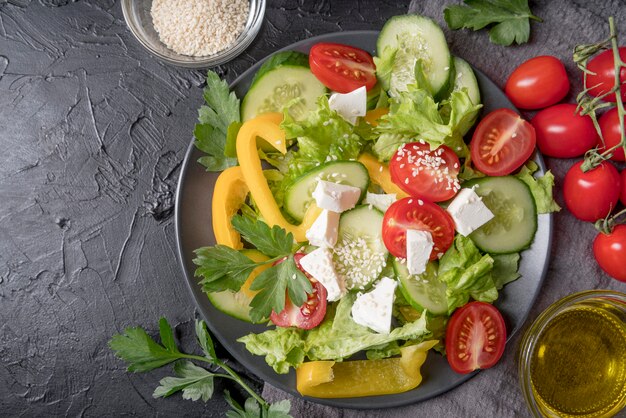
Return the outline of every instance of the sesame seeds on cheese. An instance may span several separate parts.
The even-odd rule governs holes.
[[[180,54],[191,56],[203,56],[212,55],[225,49],[237,39],[244,29],[249,15],[249,0],[152,0],[151,13],[153,25],[161,40],[167,47]]]

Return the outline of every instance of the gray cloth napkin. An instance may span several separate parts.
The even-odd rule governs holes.
[[[512,70],[525,60],[540,55],[552,55],[560,58],[567,68],[572,87],[569,95],[563,102],[574,102],[576,94],[581,90],[581,74],[571,60],[573,47],[577,44],[596,42],[608,36],[608,16],[614,16],[621,35],[621,44],[626,45],[626,2],[622,0],[606,1],[564,0],[535,2],[531,3],[532,12],[543,19],[543,23],[532,22],[530,42],[521,46],[505,47],[491,44],[486,31],[472,32],[467,30],[449,31],[443,19],[443,8],[453,1],[413,0],[408,10],[434,18],[444,30],[452,52],[466,60],[489,76],[501,88]],[[482,372],[467,382],[440,396],[411,406],[382,410],[358,410],[340,409],[316,404],[294,397],[266,384],[262,394],[269,400],[291,399],[293,416],[300,417],[471,417],[524,417],[530,415],[518,385],[516,352],[520,341],[521,331],[510,342],[501,361],[493,368]],[[554,238],[549,269],[539,296],[525,326],[549,305],[563,296],[579,291],[598,288],[626,291],[626,285],[607,277],[597,265],[592,255],[592,242],[597,233],[592,225],[577,220],[564,208],[555,218]],[[556,176],[556,200],[564,207],[561,184],[566,172],[575,160],[562,160],[547,158],[546,163]],[[529,119],[534,113],[523,113]],[[626,417],[626,410],[617,416]]]

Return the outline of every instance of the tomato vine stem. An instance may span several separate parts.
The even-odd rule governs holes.
[[[626,68],[626,63],[621,59],[619,51],[618,38],[614,17],[610,16],[609,21],[610,36],[603,41],[593,44],[576,46],[574,50],[573,59],[584,74],[585,89],[577,97],[578,106],[577,110],[583,115],[589,115],[592,119],[595,128],[604,144],[603,136],[597,118],[596,112],[612,105],[601,100],[614,93],[616,100],[616,106],[620,125],[621,141],[617,144],[599,153],[597,148],[591,150],[586,153],[584,162],[580,168],[585,172],[595,168],[603,161],[610,159],[617,149],[623,148],[626,153],[626,133],[625,122],[626,112],[621,97],[622,92],[621,73],[622,68]],[[611,90],[597,97],[591,97],[588,93],[594,86],[587,87],[587,76],[592,73],[587,67],[587,60],[600,51],[611,48],[614,64],[614,85]]]

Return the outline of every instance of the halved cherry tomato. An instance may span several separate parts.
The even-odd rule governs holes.
[[[615,84],[615,70],[613,52],[612,50],[608,50],[599,54],[588,62],[587,69],[594,74],[588,74],[586,78],[585,87],[590,87],[589,94],[597,97],[611,90]],[[626,102],[626,68],[621,67],[620,76],[620,80],[622,83],[621,100]],[[622,61],[626,61],[626,47],[619,47],[619,54]],[[615,94],[610,94],[604,100],[610,102],[616,102]]]
[[[569,158],[581,156],[598,143],[599,138],[590,115],[581,116],[576,110],[576,104],[558,104],[539,111],[531,121],[536,133],[537,145],[542,154],[553,157],[562,158]]]
[[[459,159],[452,149],[443,145],[434,150],[430,150],[430,145],[426,143],[415,142],[402,145],[391,159],[389,165],[392,181],[404,191],[412,196],[421,197],[434,202],[444,201],[453,197],[461,187],[457,177],[460,165]]]
[[[269,319],[277,326],[282,327],[289,327],[294,326],[303,329],[312,329],[321,323],[325,316],[327,305],[327,292],[323,285],[312,277],[302,269],[299,261],[305,255],[301,253],[295,253],[294,258],[296,265],[307,277],[311,282],[313,289],[312,293],[308,295],[307,301],[301,307],[293,306],[287,294],[285,297],[285,307],[280,313],[272,312]],[[274,264],[279,264],[286,259],[281,259]]]
[[[536,139],[535,131],[532,125],[523,119],[511,109],[501,108],[490,113],[480,121],[474,133],[470,144],[471,158],[476,168],[487,175],[498,176],[508,175],[523,165],[533,152],[535,147]]]
[[[604,161],[597,167],[584,173],[580,167],[584,161],[580,161],[571,167],[565,177],[563,185],[563,191],[565,203],[572,214],[580,220],[592,222],[605,217],[616,207],[620,193],[621,181],[620,176],[617,170],[610,162]]]
[[[626,260],[626,224],[617,225],[609,234],[599,233],[595,239],[593,245],[593,250],[595,258],[602,269],[610,276],[619,281],[626,282],[626,265],[624,260]]]
[[[621,187],[620,200],[624,206],[625,204],[626,206],[626,169],[623,169],[621,173]]]
[[[501,314],[493,305],[483,302],[474,301],[455,311],[447,325],[446,336],[446,354],[450,366],[457,373],[466,374],[478,369],[485,369],[494,366],[503,355],[506,339],[506,328],[504,320]]]
[[[505,93],[515,106],[524,109],[539,109],[547,107],[557,103],[567,95],[570,85],[568,77],[564,66],[558,58],[551,56],[539,56],[526,61],[516,68],[510,76],[505,85]]]
[[[365,86],[368,91],[375,86],[377,80],[375,74],[375,65],[372,56],[364,50],[346,45],[333,43],[318,43],[311,48],[309,55],[309,62],[311,71],[324,85],[330,89],[340,93],[348,93],[360,87]]]
[[[383,242],[391,254],[397,257],[406,258],[407,254],[406,245],[406,230],[411,229],[431,232],[434,245],[430,258],[432,260],[436,259],[450,247],[454,238],[454,221],[447,212],[437,205],[428,201],[417,198],[406,197],[393,203],[385,213],[382,226]]]
[[[617,108],[613,108],[602,115],[599,119],[599,123],[604,141],[604,145],[600,139],[598,142],[600,152],[608,148],[610,148],[620,143],[622,137],[618,112]],[[626,161],[624,150],[625,148],[621,147],[614,151],[611,160],[618,161]],[[624,122],[626,126],[626,117]]]

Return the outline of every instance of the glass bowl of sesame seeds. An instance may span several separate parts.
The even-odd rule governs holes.
[[[265,15],[266,0],[122,0],[122,10],[128,27],[139,42],[151,53],[167,63],[188,68],[206,68],[223,64],[235,58],[247,48],[259,32]]]

